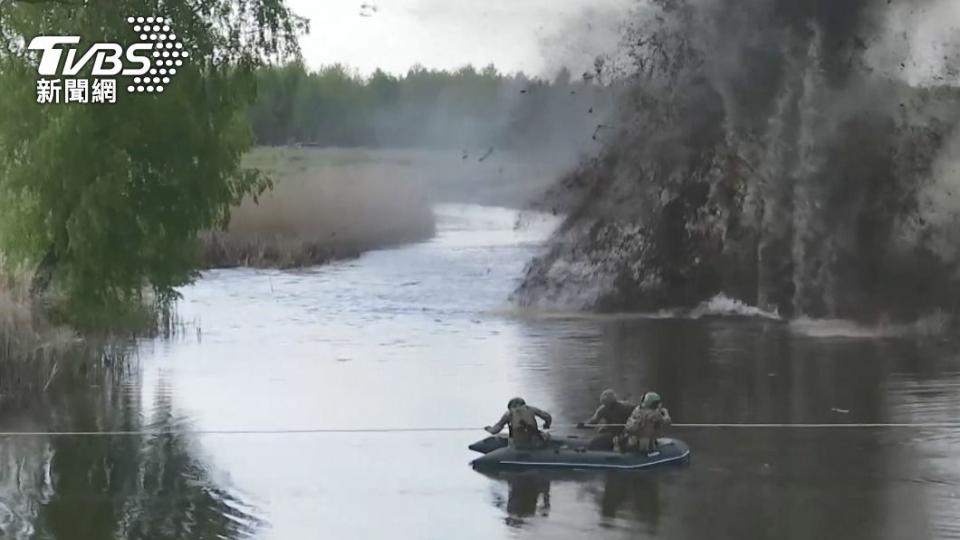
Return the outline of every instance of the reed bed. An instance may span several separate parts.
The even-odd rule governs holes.
[[[345,151],[329,152],[303,148],[282,148],[278,149],[258,149],[248,157],[248,163],[270,174],[274,181],[273,189],[262,195],[256,203],[249,198],[232,210],[230,223],[225,231],[209,231],[200,237],[200,258],[206,267],[254,266],[259,267],[300,267],[324,263],[330,260],[357,256],[364,251],[429,238],[434,232],[434,218],[420,178],[401,160],[375,158],[362,151]]]

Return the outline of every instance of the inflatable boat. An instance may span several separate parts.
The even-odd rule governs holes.
[[[509,446],[509,440],[506,434],[500,434],[487,437],[468,446],[470,450],[484,454],[488,454],[492,452]],[[553,435],[548,442],[548,448],[577,447],[586,447],[590,440],[576,435],[569,435],[561,436]]]
[[[476,469],[524,469],[537,468],[603,470],[640,470],[662,466],[686,464],[690,458],[690,448],[682,441],[670,438],[659,438],[657,450],[652,452],[628,453],[591,450],[586,449],[587,440],[575,436],[553,437],[545,448],[533,450],[519,450],[510,447],[506,436],[492,436],[472,444],[469,449],[485,454],[470,463]]]

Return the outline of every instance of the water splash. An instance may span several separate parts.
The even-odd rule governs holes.
[[[791,332],[798,335],[816,338],[836,338],[869,339],[923,337],[941,336],[950,329],[950,316],[943,312],[934,312],[907,323],[894,323],[887,321],[870,324],[844,319],[818,319],[803,317],[790,321],[788,325]]]
[[[635,69],[622,79],[628,87],[616,131],[603,156],[572,173],[560,185],[577,193],[567,209],[571,214],[546,251],[531,264],[515,297],[520,305],[540,306],[564,303],[606,311],[655,311],[666,306],[694,307],[720,294],[789,318],[911,321],[932,310],[956,312],[960,302],[960,256],[949,239],[959,235],[951,212],[930,212],[931,194],[943,191],[939,176],[954,169],[941,163],[946,143],[960,121],[960,91],[950,87],[916,87],[882,67],[868,52],[879,44],[894,48],[884,17],[892,8],[886,0],[827,1],[761,0],[650,0],[624,39]],[[935,0],[906,0],[917,9]]]
[[[749,305],[739,300],[730,298],[723,294],[718,294],[709,300],[701,304],[689,312],[686,317],[696,319],[713,316],[740,317],[759,318],[773,320],[782,320],[779,314],[775,311],[767,311],[758,307]]]

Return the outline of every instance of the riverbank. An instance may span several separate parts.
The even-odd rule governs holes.
[[[333,260],[356,257],[365,251],[427,239],[436,232],[431,206],[447,203],[481,204],[522,209],[551,185],[562,167],[545,160],[486,149],[447,150],[286,147],[256,147],[245,159],[245,165],[265,171],[273,180],[273,188],[255,201],[249,198],[232,211],[230,223],[225,231],[211,231],[202,235],[199,247],[202,265],[207,268],[246,266],[290,268],[322,264]]]
[[[64,349],[76,340],[76,334],[65,327],[53,324],[45,317],[35,311],[28,290],[29,277],[26,271],[6,269],[2,258],[0,258],[0,358],[8,358],[33,353],[43,354]]]
[[[64,326],[52,324],[47,318],[35,311],[25,285],[24,273],[5,271],[0,263],[0,401],[5,403],[22,396],[45,391],[52,385],[64,366],[60,366],[59,359],[81,347],[82,343],[76,332]]]
[[[245,165],[266,171],[274,180],[273,189],[255,201],[248,199],[234,209],[227,230],[202,233],[198,243],[200,268],[252,267],[301,268],[359,256],[366,251],[425,240],[435,235],[434,205],[449,203],[478,204],[518,209],[526,207],[552,184],[563,164],[533,156],[524,156],[493,150],[356,149],[301,147],[257,147],[245,157]],[[19,359],[38,349],[76,341],[82,332],[49,323],[47,314],[34,313],[27,292],[30,272],[19,272],[17,276],[0,274],[0,353]],[[104,324],[123,336],[167,334],[177,322],[147,305],[141,311],[118,315],[123,330]]]
[[[268,148],[255,148],[245,159],[247,166],[261,169],[273,179],[273,188],[254,201],[250,197],[233,209],[230,222],[225,231],[210,231],[200,237],[201,264],[206,268],[243,266],[262,267],[303,267],[356,256],[367,250],[426,239],[434,234],[434,220],[420,180],[403,163],[363,151],[286,147]]]

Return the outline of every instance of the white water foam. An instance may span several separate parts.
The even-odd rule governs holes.
[[[793,333],[810,337],[821,338],[842,338],[865,339],[919,337],[933,337],[946,334],[949,328],[950,317],[942,312],[935,312],[922,317],[911,323],[898,323],[880,322],[872,325],[844,319],[816,319],[805,317],[801,317],[789,322],[788,327]]]
[[[839,338],[872,339],[887,337],[902,337],[902,329],[881,325],[871,326],[844,319],[815,319],[807,317],[802,317],[789,322],[788,326],[791,332],[808,337],[821,338]]]
[[[517,316],[529,316],[546,319],[679,319],[698,320],[706,317],[759,319],[783,322],[791,333],[800,336],[822,339],[866,339],[905,338],[933,338],[946,335],[950,328],[951,319],[946,313],[934,312],[909,323],[882,322],[875,324],[867,324],[847,319],[801,317],[790,320],[784,319],[775,311],[768,311],[722,294],[718,295],[692,309],[684,308],[665,309],[655,312],[609,313],[593,313],[576,309],[506,309],[502,312]]]
[[[702,303],[692,310],[690,310],[683,318],[699,319],[703,317],[721,316],[732,317],[762,318],[772,320],[781,320],[780,314],[775,311],[767,311],[755,306],[750,305],[736,299],[731,298],[721,293]]]
[[[633,312],[601,313],[591,312],[585,307],[580,307],[574,303],[565,304],[568,308],[556,307],[531,307],[519,308],[515,306],[505,309],[501,312],[522,316],[531,316],[547,319],[687,319],[696,320],[706,317],[726,317],[759,318],[778,321],[783,320],[776,311],[772,312],[747,304],[739,300],[730,298],[723,294],[719,294],[692,309],[688,308],[667,308],[653,312]]]

